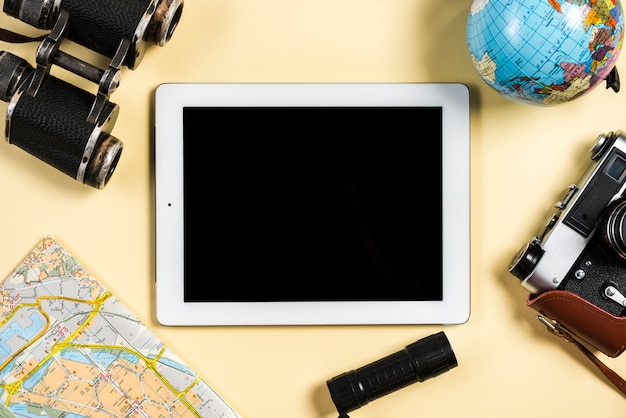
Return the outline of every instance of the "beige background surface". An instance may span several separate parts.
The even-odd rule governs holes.
[[[626,128],[626,91],[616,94],[602,85],[589,95],[558,107],[544,108],[518,104],[500,97],[482,82],[472,66],[465,46],[465,26],[470,0],[326,0],[306,1],[270,0],[187,0],[180,25],[168,45],[150,48],[138,69],[123,71],[121,87],[110,98],[122,108],[113,134],[126,143],[122,159],[111,181],[103,191],[81,185],[14,146],[0,141],[0,277],[6,277],[44,234],[52,235],[81,261],[246,418],[337,417],[325,386],[325,380],[394,352],[421,338],[444,329],[458,358],[458,367],[436,378],[404,388],[349,414],[353,417],[553,417],[623,417],[624,400],[573,346],[549,335],[524,305],[527,294],[506,270],[510,259],[543,223],[550,208],[590,161],[587,151],[599,133]],[[152,139],[153,90],[159,83],[176,81],[217,82],[463,82],[471,89],[472,204],[472,314],[467,324],[451,326],[399,326],[170,328],[157,325],[154,313],[154,233]],[[0,46],[34,63],[36,44]],[[38,31],[3,14],[0,25],[34,35]],[[626,375],[625,359],[602,359]],[[414,141],[425,140],[421,127],[416,125],[413,134]],[[85,88],[94,91],[94,85],[78,80]],[[427,155],[415,162],[427,164]],[[626,62],[623,54],[617,68]]]

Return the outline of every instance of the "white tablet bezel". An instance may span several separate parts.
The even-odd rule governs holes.
[[[156,317],[159,324],[173,326],[244,325],[457,324],[467,322],[470,314],[470,137],[469,92],[465,84],[455,83],[165,83],[157,87],[155,93],[155,126],[154,135],[155,181]],[[182,108],[193,106],[245,106],[250,107],[295,106],[434,106],[443,108],[443,192],[443,301],[327,302],[183,302],[184,245],[183,216],[183,131]],[[415,125],[415,141],[428,141],[428,132]],[[417,155],[416,162],[428,168],[430,155]],[[429,260],[423,260],[425,276],[439,266],[428,266]],[[209,278],[206,286],[219,287],[219,278]],[[207,129],[211,129],[211,123],[207,120]],[[428,239],[426,230],[423,237],[415,237]]]

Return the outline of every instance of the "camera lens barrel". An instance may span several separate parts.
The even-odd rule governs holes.
[[[96,123],[88,123],[87,118],[95,99],[93,95],[60,79],[50,76],[46,77],[35,96],[31,95],[26,92],[34,71],[25,60],[3,51],[0,55],[0,93],[5,101],[9,98],[6,122],[6,137],[8,142],[17,146],[82,183],[101,189],[107,184],[119,160],[123,147],[122,142],[109,134],[115,124],[119,111],[119,106],[108,101]]]
[[[73,41],[110,58],[114,57],[123,39],[131,41],[131,47],[123,64],[132,69],[138,65],[143,57],[147,44],[153,43],[162,46],[169,41],[180,19],[183,8],[183,0],[58,0],[5,0],[3,10],[9,15],[40,29],[51,29],[56,22],[60,9],[67,11],[70,15],[66,37]]]
[[[612,256],[616,256],[618,260],[626,261],[626,199],[622,198],[612,203],[608,208],[606,213],[602,220],[601,228],[604,246]]]
[[[340,413],[346,413],[359,408],[376,399],[415,382],[420,382],[436,376],[453,368],[458,365],[456,358],[448,340],[443,331],[421,339],[414,343],[407,346],[402,350],[355,370],[341,374],[327,381],[327,385],[333,402]]]

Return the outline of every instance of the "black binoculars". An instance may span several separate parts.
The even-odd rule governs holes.
[[[82,183],[102,190],[106,186],[119,160],[123,147],[122,141],[110,135],[119,113],[119,106],[109,101],[109,97],[120,84],[120,67],[137,68],[149,44],[165,45],[170,39],[180,19],[183,8],[183,0],[4,0],[3,12],[39,29],[50,30],[48,35],[36,39],[41,41],[36,54],[36,67],[31,66],[26,60],[5,51],[0,51],[0,99],[8,103],[5,135],[8,142],[19,147]],[[102,69],[60,50],[60,46],[64,38],[77,43],[111,60],[107,68]],[[56,65],[98,85],[97,94],[90,93],[50,74],[51,65]]]

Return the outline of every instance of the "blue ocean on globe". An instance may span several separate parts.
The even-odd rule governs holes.
[[[623,42],[623,11],[619,0],[473,0],[467,22],[466,35],[469,53],[474,66],[484,81],[503,96],[517,102],[542,106],[551,106],[570,101],[586,94],[609,77],[616,75],[615,64]]]

